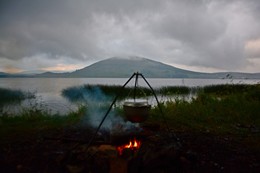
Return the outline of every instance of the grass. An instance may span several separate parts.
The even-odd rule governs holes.
[[[156,92],[162,95],[176,95],[180,94],[182,95],[186,95],[193,91],[194,88],[191,88],[183,86],[168,86],[166,87],[162,87],[156,90]]]
[[[53,114],[43,106],[39,105],[40,103],[38,102],[34,93],[19,91],[21,90],[16,90],[6,89],[0,88],[0,136],[2,137],[11,134],[17,133],[21,134],[23,132],[35,131],[44,129],[48,129],[59,128],[75,124],[79,122],[85,113],[87,107],[79,106],[77,110],[73,112],[70,112],[66,115]],[[32,99],[31,104],[30,102],[30,107],[22,108],[20,112],[14,113],[10,113],[2,110],[5,105],[17,104],[26,99]]]
[[[173,100],[160,104],[162,107],[169,126],[175,130],[179,130],[215,133],[218,134],[248,134],[255,133],[259,136],[260,120],[260,84],[254,85],[224,85],[208,86],[200,88],[174,87],[166,87],[155,89],[156,93],[167,95],[188,94],[192,92],[196,93],[197,96],[188,101],[181,97],[177,97]],[[69,113],[67,116],[51,115],[46,111],[35,107],[30,109],[25,110],[18,115],[8,115],[8,114],[0,116],[0,130],[2,134],[13,128],[19,129],[28,128],[51,128],[62,127],[79,123],[84,115],[86,115],[87,107],[80,106],[77,111]],[[115,96],[119,91],[121,100],[133,93],[133,88],[127,88],[123,91],[121,86],[84,85],[86,86],[70,88],[63,90],[62,94],[70,100],[75,102],[80,101],[86,101],[86,99],[91,99],[97,101],[102,100],[106,97],[109,98]],[[154,106],[151,111],[150,122],[157,122],[162,120],[158,107],[159,106]],[[139,88],[136,92],[136,96],[151,96],[152,94],[148,88]],[[122,110],[117,108],[117,111],[122,113]],[[14,94],[17,92],[15,91],[9,91]],[[20,99],[20,97],[14,97],[16,98]]]
[[[62,91],[62,95],[70,101],[75,102],[79,102],[91,100],[95,99],[96,100],[105,100],[103,99],[113,98],[118,95],[118,100],[123,99],[128,96],[133,96],[136,91],[136,97],[138,97],[151,96],[152,94],[151,90],[147,88],[143,87],[139,87],[134,91],[133,87],[128,87],[122,88],[122,86],[116,85],[112,86],[106,85],[83,85],[85,86],[73,87],[67,88]]]
[[[205,87],[199,90],[197,97],[192,99],[192,101],[188,101],[181,99],[173,101],[169,101],[162,105],[165,115],[170,126],[176,129],[181,129],[193,131],[200,131],[216,133],[223,134],[240,134],[259,130],[260,126],[260,84],[256,85],[232,85],[210,86]],[[154,118],[159,114],[158,108],[154,108],[152,112],[152,117],[150,121],[157,121],[158,117]]]
[[[18,103],[25,99],[34,97],[34,94],[28,92],[24,92],[19,90],[14,90],[2,88],[0,88],[0,108],[5,105],[7,104]]]
[[[121,100],[125,99],[127,97],[134,97],[134,95],[138,98],[150,96],[154,96],[151,90],[147,87],[136,87],[136,90],[134,90],[134,87],[128,87],[122,88],[122,86],[116,85],[111,86],[109,85],[83,85],[85,86],[73,87],[67,88],[62,91],[62,95],[70,101],[74,102],[78,102],[92,100],[93,98],[97,100],[102,100],[105,98],[113,98],[118,95],[118,99]],[[178,86],[167,86],[169,87],[164,87],[155,89],[155,92],[159,94],[160,95],[176,95],[180,94],[185,95],[190,93],[193,89],[193,88]]]
[[[1,116],[0,117],[0,135],[2,138],[18,134],[31,133],[35,133],[44,130],[53,130],[63,128],[67,128],[74,125],[79,124],[86,111],[86,107],[82,106],[76,110],[76,111],[68,113],[66,116],[57,114],[53,115],[44,110],[31,108],[25,109],[24,111],[17,115],[13,115],[5,114]]]

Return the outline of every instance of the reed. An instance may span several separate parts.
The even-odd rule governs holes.
[[[0,107],[6,104],[19,103],[21,101],[25,99],[34,97],[34,94],[29,92],[24,92],[20,90],[16,90],[3,88],[0,88]]]
[[[252,85],[231,85],[209,86],[199,88],[173,87],[156,88],[156,93],[168,95],[171,94],[196,93],[192,99],[188,101],[181,97],[175,97],[175,99],[160,103],[162,107],[167,121],[171,128],[175,130],[181,130],[218,133],[223,134],[231,133],[235,134],[250,133],[254,131],[259,131],[260,125],[260,84]],[[67,114],[67,116],[56,115],[52,115],[45,110],[37,107],[27,109],[16,115],[3,114],[0,118],[0,127],[9,128],[9,124],[23,124],[26,128],[26,124],[31,123],[46,127],[47,126],[61,126],[65,124],[76,124],[81,121],[83,116],[89,116],[86,114],[88,107],[80,106],[78,110]],[[72,100],[70,101],[85,101],[86,98],[98,101],[104,99],[104,95],[109,98],[114,96],[120,92],[121,96],[120,100],[123,99],[133,92],[133,88],[125,88],[124,92],[120,86],[86,85],[85,86],[70,88],[63,90],[62,94]],[[157,123],[161,122],[163,123],[158,106],[154,106],[151,111],[151,115],[148,121]],[[149,88],[142,88],[136,91],[137,96],[151,95]],[[22,93],[14,91],[10,91],[11,95],[15,95],[14,99],[23,99]],[[122,108],[116,108],[119,114],[123,114]],[[102,96],[98,96],[98,94],[102,94]],[[9,99],[2,99],[6,101]]]
[[[133,85],[132,87],[128,87],[122,88],[122,86],[118,85],[83,85],[85,86],[80,86],[67,88],[63,90],[62,91],[62,95],[70,101],[75,102],[80,102],[95,98],[102,100],[105,98],[113,98],[117,95],[119,100],[122,100],[126,98],[133,97],[141,98],[144,97],[153,96],[153,94],[150,88],[146,87],[136,87],[136,89],[134,89]],[[168,87],[157,88],[153,90],[159,95],[186,95],[190,93],[190,92],[194,92],[194,88],[185,87],[179,86],[166,86]]]
[[[135,94],[136,97],[142,97],[151,96],[152,92],[149,88],[145,87],[137,87],[135,91],[133,87],[128,87],[122,88],[122,86],[116,85],[83,85],[85,86],[72,87],[62,90],[62,95],[70,101],[75,102],[79,102],[91,100],[94,98],[97,100],[102,100],[116,97],[117,95],[119,100],[125,99],[127,97],[131,97]]]
[[[18,134],[25,134],[23,133],[29,134],[36,133],[42,131],[60,129],[72,127],[78,124],[79,124],[86,112],[86,107],[82,106],[81,106],[75,111],[71,112],[66,115],[54,114],[56,115],[50,114],[46,111],[47,110],[29,108],[18,114],[11,114],[13,115],[7,114],[3,114],[0,118],[0,136],[3,137],[14,136]]]
[[[167,87],[163,87],[156,89],[157,93],[161,94],[162,95],[186,95],[190,93],[193,89],[194,88],[191,88],[183,86],[165,86]]]
[[[183,99],[180,99],[166,102],[162,105],[163,109],[163,112],[165,112],[167,120],[171,127],[177,130],[183,129],[192,131],[196,130],[197,131],[219,133],[230,133],[237,134],[255,132],[259,131],[260,125],[260,84],[256,85],[234,85],[212,86],[207,87],[202,90],[198,93],[197,97],[192,99],[191,101],[187,101]],[[159,110],[156,106],[152,112],[152,118],[149,120],[154,122],[158,121]]]

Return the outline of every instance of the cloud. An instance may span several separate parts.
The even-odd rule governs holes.
[[[24,69],[34,68],[30,63],[22,65],[27,58],[33,61],[36,68],[55,68],[54,64],[45,63],[48,61],[56,64],[58,69],[60,63],[66,65],[70,64],[78,68],[79,63],[86,64],[114,56],[120,56],[133,55],[142,56],[170,64],[178,64],[192,68],[199,67],[206,69],[223,69],[229,71],[250,71],[257,68],[252,65],[252,57],[258,56],[258,51],[252,49],[252,42],[260,38],[260,2],[256,0],[249,1],[243,0],[233,0],[229,1],[221,0],[199,0],[195,1],[185,0],[167,0],[163,1],[153,0],[112,0],[108,1],[102,0],[78,0],[74,1],[66,0],[18,0],[2,0],[0,8],[0,56],[1,62]]]
[[[259,29],[259,22],[254,19],[244,3],[235,1],[231,3],[218,3],[215,1],[211,1],[211,3],[200,3],[187,5],[187,1],[180,1],[179,3],[169,4],[165,10],[167,11],[154,21],[148,28],[152,28],[159,38],[164,37],[172,40],[176,40],[180,42],[181,46],[175,49],[183,54],[176,56],[172,55],[173,62],[178,63],[183,63],[187,65],[204,66],[217,68],[236,69],[237,67],[242,68],[245,64],[246,58],[244,55],[244,45],[247,40],[253,37],[259,36],[259,32],[255,32]]]
[[[247,42],[246,42],[245,46],[245,50],[247,55],[250,59],[259,58],[260,60],[260,38],[255,40],[250,40]]]

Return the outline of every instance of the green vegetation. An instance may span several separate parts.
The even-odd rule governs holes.
[[[104,98],[109,98],[114,97],[118,95],[118,99],[124,99],[125,97],[132,96],[132,98],[134,94],[134,90],[133,87],[128,87],[122,88],[122,86],[116,85],[111,86],[107,85],[83,85],[85,86],[67,88],[62,91],[62,95],[70,101],[75,102],[79,102],[91,100],[95,99],[98,100],[104,100]],[[136,91],[136,97],[138,97],[151,96],[152,94],[151,90],[147,88],[143,87],[137,87],[135,93]]]
[[[21,90],[12,90],[10,89],[0,88],[0,116],[4,114],[6,114],[3,110],[4,106],[15,104],[19,104],[22,101],[26,99],[35,98],[35,94],[34,93],[19,91]]]
[[[254,85],[224,85],[208,86],[201,88],[173,87],[163,87],[155,90],[157,94],[166,95],[181,95],[193,93],[196,93],[191,100],[187,100],[183,97],[175,97],[171,100],[160,104],[161,105],[169,126],[175,130],[184,131],[192,131],[222,134],[246,134],[250,133],[259,135],[260,123],[260,84]],[[33,127],[38,128],[55,128],[70,125],[77,125],[81,121],[83,116],[88,116],[86,112],[89,107],[80,106],[77,111],[70,113],[66,116],[56,115],[51,115],[47,111],[35,107],[26,109],[17,115],[2,114],[0,117],[0,133],[2,134],[13,128],[26,128],[32,129]],[[134,93],[133,88],[125,88],[123,91],[121,86],[85,85],[87,86],[70,88],[63,90],[62,94],[71,101],[86,101],[86,99],[91,99],[97,101],[104,99],[104,97],[113,97],[120,92],[120,100]],[[152,108],[149,122],[163,122],[157,105]],[[136,93],[137,97],[147,96],[151,96],[152,94],[149,88],[137,88]],[[7,91],[10,92],[9,96],[16,94],[21,97],[2,97],[3,93],[1,93],[1,99],[6,101],[14,99],[20,100],[24,98],[20,92],[16,93],[16,91]],[[122,108],[117,108],[117,112],[122,113]]]
[[[88,99],[92,100],[93,98],[102,100],[105,98],[103,97],[109,98],[114,97],[118,95],[119,96],[119,100],[125,99],[127,97],[133,97],[135,93],[136,98],[140,98],[153,95],[152,91],[147,87],[139,87],[141,86],[136,87],[136,90],[134,90],[134,87],[128,87],[122,88],[122,86],[116,85],[111,86],[107,85],[83,85],[85,86],[76,87],[72,87],[65,89],[62,91],[62,95],[70,101],[75,102],[89,101],[88,100]],[[168,87],[164,87],[155,89],[156,90],[154,91],[160,95],[175,95],[177,94],[186,95],[193,91],[194,89],[192,88],[180,86],[166,86]]]
[[[34,97],[34,94],[28,92],[28,93],[23,92],[19,90],[14,90],[2,88],[0,88],[0,110],[1,108],[1,107],[7,104],[18,103],[27,98],[31,98]]]
[[[68,113],[66,116],[60,115],[58,114],[52,115],[48,112],[44,110],[35,108],[31,108],[25,109],[20,113],[18,115],[14,115],[4,114],[0,117],[0,136],[4,137],[19,134],[27,133],[31,134],[32,133],[36,133],[40,131],[47,130],[65,128],[78,124],[83,116],[84,116],[86,111],[86,107],[82,106],[80,106],[76,111]]]
[[[185,130],[200,131],[216,133],[234,134],[250,132],[254,133],[255,132],[259,133],[260,123],[260,85],[229,85],[209,86],[198,89],[197,97],[192,99],[190,102],[183,99],[177,99],[173,101],[169,101],[162,105],[163,111],[165,114],[167,121],[171,127],[177,130]],[[150,121],[158,120],[159,111],[157,107],[152,112],[152,117]]]
[[[71,112],[66,115],[53,114],[45,108],[43,104],[38,102],[34,93],[19,91],[21,90],[16,90],[4,89],[0,88],[0,136],[4,137],[12,134],[35,131],[47,129],[52,129],[64,127],[77,124],[82,118],[86,111],[86,107],[82,106],[78,106],[78,110]],[[22,108],[20,112],[14,113],[3,111],[3,107],[7,105],[13,104],[17,104],[26,99],[31,99],[30,107]]]
[[[195,88],[191,88],[183,86],[168,86],[166,87],[162,87],[156,90],[156,92],[162,95],[186,95],[193,91],[194,89]]]

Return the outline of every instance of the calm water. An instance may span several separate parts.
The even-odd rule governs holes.
[[[76,105],[71,103],[61,96],[61,93],[63,89],[74,86],[80,86],[86,84],[93,84],[116,85],[123,85],[129,79],[119,78],[0,78],[0,88],[19,89],[25,91],[35,92],[39,102],[42,103],[49,109],[53,112],[57,112],[64,113],[75,109]],[[153,88],[165,86],[186,86],[191,87],[211,85],[222,84],[255,84],[260,82],[260,80],[244,80],[216,79],[153,79],[147,79],[147,80]],[[139,78],[138,82],[139,86],[147,86],[143,79]],[[129,82],[128,86],[134,86],[134,78]],[[13,109],[11,106],[6,109]],[[28,103],[23,104],[29,104]]]

